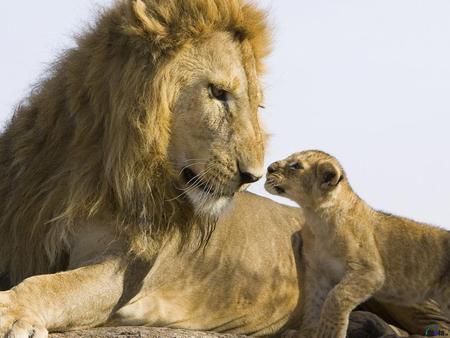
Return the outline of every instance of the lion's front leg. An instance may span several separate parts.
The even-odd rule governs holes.
[[[34,314],[22,308],[17,303],[16,294],[12,291],[5,291],[0,293],[0,337],[32,337],[36,338],[47,337],[48,333],[43,320],[39,313]]]
[[[123,288],[124,270],[118,259],[110,258],[103,262],[69,271],[48,275],[35,276],[27,279],[9,291],[0,292],[0,337],[46,337],[48,331],[64,331],[72,329],[98,326],[106,321],[121,297]]]

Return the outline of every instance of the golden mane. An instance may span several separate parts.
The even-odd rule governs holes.
[[[39,84],[24,103],[17,108],[12,119],[0,137],[0,232],[7,245],[0,248],[0,274],[7,272],[14,284],[33,274],[53,272],[64,268],[65,258],[70,251],[69,239],[80,220],[112,214],[115,222],[131,233],[139,232],[140,237],[158,241],[175,227],[186,233],[190,230],[186,223],[177,218],[175,209],[189,215],[189,207],[176,200],[170,202],[172,170],[167,158],[170,124],[170,103],[174,94],[165,82],[167,62],[182,45],[217,31],[231,32],[245,46],[250,45],[252,55],[242,54],[255,59],[258,71],[262,71],[262,59],[268,52],[270,36],[264,13],[251,4],[238,0],[122,0],[101,15],[96,25],[77,39],[77,47],[66,52],[53,67],[48,77]]]

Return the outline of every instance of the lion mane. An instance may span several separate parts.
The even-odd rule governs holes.
[[[174,198],[173,178],[175,174],[167,157],[171,126],[170,104],[176,94],[165,81],[171,59],[183,45],[217,31],[231,32],[241,44],[244,64],[247,57],[255,59],[258,72],[263,72],[262,60],[269,51],[270,36],[264,13],[253,5],[240,0],[121,0],[112,8],[102,13],[96,25],[77,38],[77,47],[65,52],[51,68],[45,79],[38,84],[27,99],[17,107],[12,118],[0,137],[0,232],[4,243],[0,249],[0,273],[8,273],[13,285],[29,276],[58,271],[65,268],[70,250],[70,236],[75,233],[79,223],[95,217],[111,217],[118,229],[133,238],[142,238],[140,250],[152,241],[158,242],[166,235],[176,230],[185,235],[191,231],[184,218],[193,213],[187,205]]]

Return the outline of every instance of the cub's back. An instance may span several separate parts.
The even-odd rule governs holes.
[[[450,233],[442,228],[421,223],[405,218],[392,215],[382,212],[377,212],[374,221],[374,233],[376,240],[383,262],[387,277],[393,277],[398,280],[407,280],[409,286],[414,287],[430,287],[439,282],[444,274],[446,274],[450,267],[450,261],[449,257],[450,247]]]

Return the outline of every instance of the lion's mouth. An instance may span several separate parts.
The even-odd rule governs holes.
[[[215,192],[214,188],[210,185],[207,184],[197,175],[189,168],[184,168],[182,174],[184,179],[187,185],[190,186],[197,188],[208,194],[214,194]]]
[[[182,170],[182,176],[186,186],[183,193],[187,196],[195,209],[195,212],[200,215],[207,215],[209,220],[211,217],[218,217],[229,204],[234,193],[228,194],[222,190],[225,190],[219,185],[211,185],[208,180],[205,182],[201,173],[197,175],[192,169],[186,168]]]

